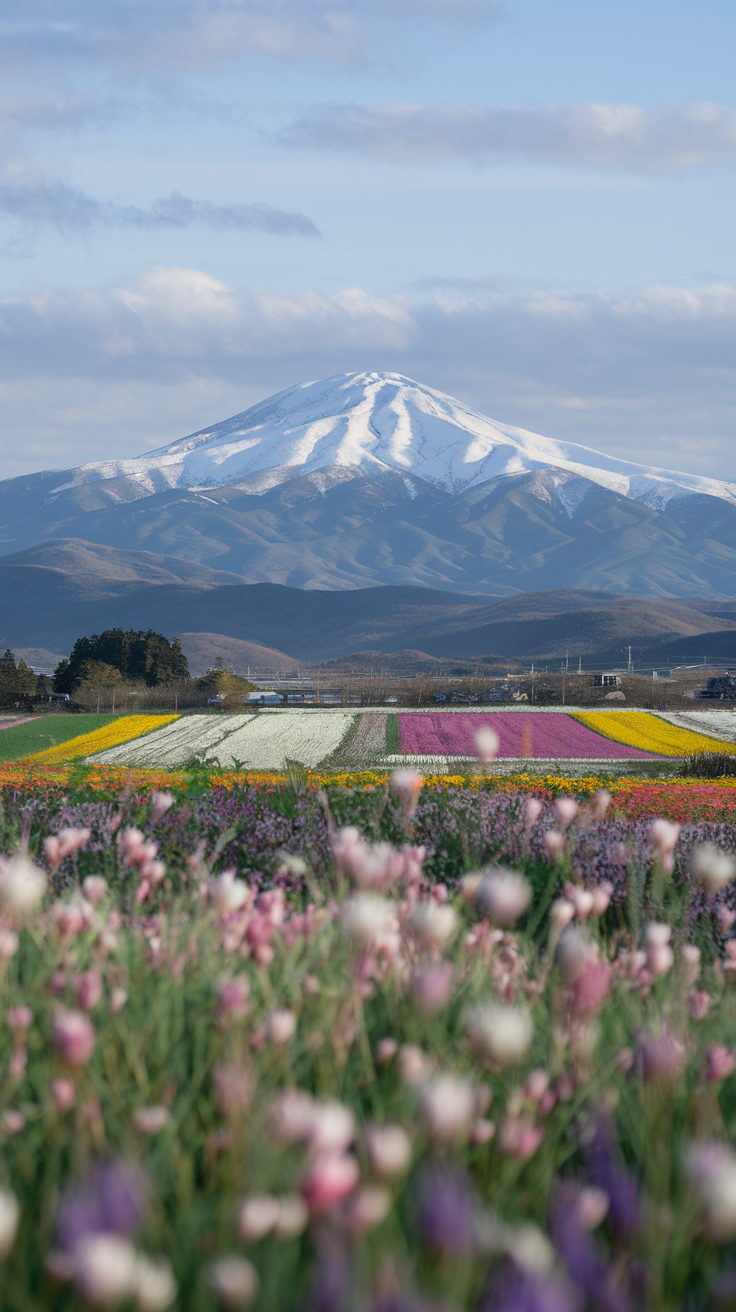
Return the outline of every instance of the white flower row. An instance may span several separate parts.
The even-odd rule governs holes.
[[[89,758],[98,763],[168,767],[180,766],[193,756],[216,758],[224,768],[231,768],[237,760],[250,769],[282,769],[288,757],[314,767],[337,748],[353,719],[353,712],[336,713],[295,709],[277,714],[262,710],[255,715],[237,714],[224,716],[198,715],[186,716],[138,740],[130,741]]]
[[[182,764],[194,754],[202,757],[218,755],[217,748],[247,717],[235,714],[226,716],[200,715],[185,716],[139,739],[126,742],[89,758],[93,762],[116,765],[167,766],[175,767]]]
[[[351,711],[338,715],[316,711],[301,712],[296,710],[290,714],[273,715],[262,711],[229,736],[218,754],[222,765],[232,765],[235,759],[242,761],[251,769],[282,769],[288,757],[310,767],[316,766],[337,748],[354,717]]]
[[[736,713],[732,710],[705,710],[703,711],[657,712],[658,716],[676,727],[700,733],[707,737],[711,737],[730,742],[736,742]]]

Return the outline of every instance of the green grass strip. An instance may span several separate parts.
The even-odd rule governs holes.
[[[386,751],[387,755],[399,754],[401,751],[399,719],[397,713],[388,713],[386,721]]]
[[[0,763],[18,761],[28,756],[106,726],[121,717],[101,714],[51,714],[40,716],[36,720],[0,731]]]

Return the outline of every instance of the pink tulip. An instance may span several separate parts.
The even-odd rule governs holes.
[[[645,1037],[641,1047],[641,1070],[645,1082],[656,1082],[664,1084],[674,1084],[681,1074],[685,1060],[685,1049],[683,1043],[672,1035],[664,1033],[657,1035],[650,1035]]]
[[[249,982],[243,974],[233,979],[223,982],[218,989],[218,1016],[220,1020],[236,1020],[244,1018],[248,1014],[249,1006]]]
[[[507,1115],[502,1124],[499,1135],[499,1147],[501,1152],[520,1161],[525,1161],[536,1152],[544,1136],[544,1129],[535,1125],[524,1115]]]
[[[43,845],[44,855],[47,862],[54,871],[58,870],[62,860],[61,845],[57,836],[52,835],[45,838]]]
[[[410,769],[398,769],[393,772],[390,782],[391,789],[407,809],[410,816],[414,812],[424,780],[424,775]]]
[[[580,809],[578,802],[574,798],[568,797],[561,797],[556,799],[555,804],[555,809],[559,818],[559,822],[563,832],[577,815]]]
[[[484,762],[488,762],[497,757],[500,749],[500,740],[498,735],[491,727],[484,727],[477,731],[475,735],[475,745],[477,754],[479,759]]]
[[[552,857],[559,859],[564,852],[565,844],[565,839],[563,834],[557,830],[547,830],[544,835],[544,842],[547,850]]]
[[[53,1042],[58,1056],[67,1064],[73,1067],[83,1067],[89,1060],[95,1047],[96,1037],[95,1029],[87,1016],[81,1012],[63,1011],[57,1014],[53,1024]]]
[[[587,961],[573,981],[571,988],[573,1010],[580,1016],[592,1016],[601,1010],[609,994],[611,985],[611,969],[609,963],[602,959],[595,959]]]
[[[664,870],[669,874],[674,867],[674,849],[680,833],[681,826],[676,823],[671,823],[663,819],[655,819],[650,826],[649,836],[658,858]]]
[[[526,825],[528,829],[531,829],[538,819],[543,810],[543,803],[537,798],[531,797],[526,800],[525,807]]]
[[[51,1085],[51,1092],[52,1098],[55,1108],[59,1113],[63,1113],[69,1110],[75,1105],[76,1099],[76,1089],[74,1084],[71,1080],[64,1078],[56,1078]]]
[[[73,978],[72,985],[77,1005],[84,1011],[92,1011],[98,1004],[102,994],[102,977],[98,971],[90,970]]]
[[[33,1020],[33,1013],[29,1007],[25,1006],[18,1006],[9,1009],[6,1015],[7,1022],[15,1041],[19,1042],[23,1040]]]
[[[27,1062],[27,1049],[23,1046],[14,1048],[9,1065],[9,1074],[12,1080],[19,1080],[26,1068]]]
[[[612,794],[606,789],[601,789],[596,793],[594,801],[595,802],[594,813],[597,819],[604,819],[612,801]]]
[[[356,1159],[348,1154],[329,1153],[319,1156],[312,1164],[302,1181],[301,1190],[311,1215],[316,1215],[326,1212],[341,1202],[353,1191],[359,1180],[359,1171]]]
[[[128,995],[125,989],[121,987],[117,987],[112,990],[110,997],[110,1010],[112,1014],[117,1014],[121,1012],[127,1001]]]
[[[495,1123],[491,1120],[482,1118],[478,1118],[471,1126],[469,1140],[470,1144],[477,1147],[482,1146],[487,1143],[493,1138],[496,1128]]]
[[[12,931],[0,925],[0,961],[6,962],[12,958],[18,950],[19,942],[18,936]]]
[[[688,1007],[691,1018],[695,1021],[701,1021],[707,1016],[710,1006],[711,999],[706,991],[692,989],[688,995]]]
[[[95,908],[99,907],[106,897],[108,890],[107,880],[101,876],[89,876],[84,879],[82,886],[83,892],[85,897]]]
[[[222,1112],[229,1116],[241,1113],[247,1109],[252,1099],[253,1091],[253,1079],[249,1071],[241,1067],[227,1063],[220,1063],[213,1068],[213,1080],[217,1104]]]
[[[547,1071],[543,1069],[535,1069],[527,1077],[524,1087],[525,1096],[534,1102],[539,1102],[547,1091],[549,1083],[549,1077]]]
[[[19,1109],[11,1108],[4,1113],[2,1119],[2,1128],[6,1135],[11,1136],[20,1132],[25,1126],[26,1122],[23,1114]]]
[[[382,1065],[388,1063],[395,1056],[398,1049],[398,1044],[396,1040],[388,1036],[381,1039],[378,1043],[376,1049],[376,1060],[377,1064]]]
[[[174,805],[176,799],[172,793],[160,791],[153,791],[151,795],[152,809],[150,822],[152,827],[156,824],[161,817]]]
[[[592,915],[599,917],[608,909],[613,891],[613,886],[607,881],[603,881],[592,889],[593,899]]]
[[[736,1056],[723,1045],[718,1044],[710,1046],[706,1053],[705,1064],[705,1080],[710,1083],[719,1083],[730,1075],[736,1068]]]
[[[442,961],[419,968],[412,973],[411,988],[417,1007],[422,1014],[428,1016],[434,1015],[444,1008],[449,1001],[452,991],[454,979],[454,970],[450,962]]]

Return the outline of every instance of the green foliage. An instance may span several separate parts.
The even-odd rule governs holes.
[[[187,662],[177,637],[171,642],[164,636],[152,630],[142,631],[111,629],[100,634],[77,639],[68,661],[61,661],[55,672],[54,687],[57,692],[72,692],[85,680],[87,667],[103,665],[117,670],[123,678],[136,682],[144,682],[149,688],[189,677]]]
[[[7,648],[0,660],[0,706],[8,707],[35,697],[43,692],[46,681],[44,676],[37,676],[21,657],[17,664],[13,652]]]
[[[736,758],[732,755],[724,753],[705,751],[687,757],[683,760],[677,769],[678,776],[686,778],[704,778],[733,777],[736,772]]]

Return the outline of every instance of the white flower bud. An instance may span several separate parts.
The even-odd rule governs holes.
[[[278,1200],[274,1197],[253,1195],[242,1202],[238,1211],[237,1220],[237,1231],[240,1237],[247,1242],[256,1242],[260,1240],[273,1230],[279,1218],[280,1205]]]
[[[220,875],[209,879],[207,883],[207,891],[218,914],[227,914],[241,908],[247,900],[249,889],[245,882],[235,878],[232,871],[227,871]]]
[[[480,914],[486,916],[495,924],[504,928],[512,926],[528,906],[532,895],[531,887],[525,876],[501,867],[497,867],[489,870],[484,877],[475,896],[475,904]]]
[[[736,863],[732,855],[724,852],[712,844],[707,843],[694,848],[690,862],[691,871],[694,877],[701,882],[709,893],[714,894],[726,887],[733,879],[736,872]]]
[[[46,876],[24,853],[18,853],[8,859],[0,857],[0,911],[24,915],[34,910],[43,896],[46,886]]]
[[[421,944],[427,948],[441,949],[447,945],[455,935],[457,928],[456,913],[450,904],[441,904],[429,899],[415,903],[409,922],[414,933]]]
[[[238,1255],[229,1255],[215,1259],[210,1265],[208,1271],[208,1282],[217,1296],[227,1309],[245,1309],[251,1304],[257,1294],[259,1282],[256,1270],[248,1260]]]
[[[74,1280],[78,1291],[84,1301],[94,1307],[111,1308],[131,1297],[135,1291],[138,1268],[138,1260],[132,1244],[122,1236],[112,1233],[100,1233],[84,1236],[74,1250]]]
[[[139,1256],[137,1261],[135,1307],[140,1312],[162,1312],[170,1306],[176,1296],[177,1286],[169,1262],[163,1257],[151,1258],[147,1256]]]
[[[489,1059],[496,1065],[503,1068],[517,1064],[526,1054],[534,1034],[530,1014],[521,1008],[492,1005],[477,1008],[471,1013],[466,1031],[471,1047],[478,1056]]]
[[[398,1124],[374,1124],[366,1126],[365,1137],[367,1153],[372,1172],[383,1180],[393,1180],[405,1174],[411,1160],[411,1140],[405,1128]]]
[[[362,893],[349,898],[342,906],[340,918],[343,929],[355,947],[364,950],[368,949],[377,937],[392,927],[394,919],[394,913],[391,905],[386,899],[374,894]]]
[[[419,1099],[420,1110],[431,1138],[441,1144],[448,1144],[467,1133],[471,1122],[475,1115],[476,1101],[474,1088],[469,1082],[450,1074],[443,1074],[427,1082],[422,1089]]]

